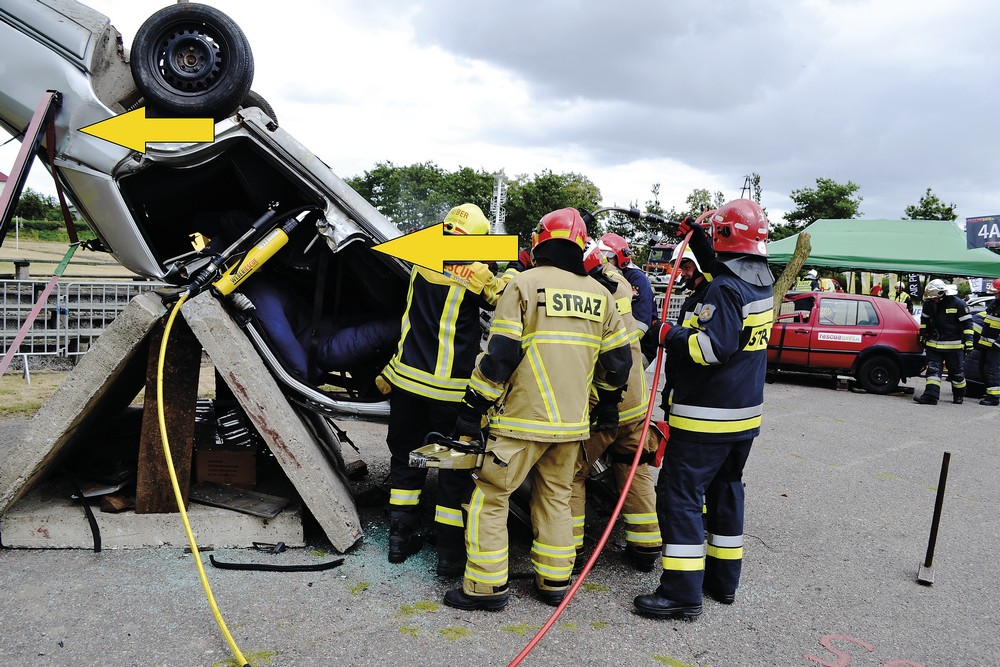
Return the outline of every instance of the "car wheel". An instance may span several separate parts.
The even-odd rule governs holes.
[[[213,7],[192,3],[184,3],[167,7],[150,16],[137,31],[131,50],[130,67],[137,86],[150,105],[163,111],[184,116],[207,116],[221,119],[232,113],[247,95],[253,79],[254,65],[249,43],[239,26],[226,15]]]
[[[860,366],[858,372],[858,380],[865,391],[875,394],[887,394],[897,389],[900,378],[900,371],[899,364],[891,358],[883,355],[877,355],[867,358]]]
[[[249,90],[239,106],[244,108],[251,107],[256,107],[263,111],[273,122],[276,127],[278,124],[278,120],[272,107],[264,97],[252,90]]]

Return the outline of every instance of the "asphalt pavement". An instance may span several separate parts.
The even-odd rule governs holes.
[[[764,427],[747,464],[746,545],[742,585],[731,607],[706,600],[703,616],[691,622],[647,619],[633,613],[632,598],[655,589],[658,574],[639,574],[623,562],[618,544],[609,546],[565,612],[522,665],[810,666],[901,667],[987,666],[1000,664],[997,551],[1000,534],[1000,409],[978,406],[976,399],[954,406],[946,383],[939,406],[915,405],[908,394],[877,396],[835,388],[829,380],[781,377],[765,389]],[[508,665],[554,611],[533,598],[531,578],[513,580],[511,604],[501,612],[460,612],[441,605],[442,593],[461,582],[434,576],[435,554],[430,546],[400,565],[386,563],[387,526],[378,489],[389,464],[382,425],[343,422],[370,467],[370,475],[356,485],[366,536],[339,568],[317,573],[268,573],[207,569],[216,601],[234,639],[251,664],[283,666],[344,665]],[[234,665],[203,594],[192,557],[175,548],[108,551],[0,549],[0,655],[5,665]],[[917,574],[926,552],[943,452],[952,454],[933,566],[933,586],[918,585]],[[318,539],[315,546],[272,556],[249,550],[215,550],[221,560],[295,564],[320,563],[336,556]],[[529,573],[526,536],[513,534],[511,572]],[[0,449],[20,436],[24,421],[0,422]],[[921,392],[922,379],[909,382]]]

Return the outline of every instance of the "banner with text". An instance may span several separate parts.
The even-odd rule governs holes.
[[[967,246],[969,249],[976,248],[996,248],[1000,247],[1000,215],[992,215],[990,216],[982,216],[970,218],[966,218],[966,224]]]

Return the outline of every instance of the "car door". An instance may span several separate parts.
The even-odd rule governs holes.
[[[859,352],[877,341],[883,325],[873,304],[866,299],[845,297],[824,297],[819,298],[818,314],[811,334],[810,345],[810,365],[814,368],[849,369]]]
[[[809,362],[810,342],[815,299],[810,296],[784,300],[779,310],[778,316],[773,326],[769,340],[768,355],[768,363],[777,367],[808,366]]]

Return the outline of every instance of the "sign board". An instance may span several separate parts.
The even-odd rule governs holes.
[[[1000,248],[1000,215],[992,215],[966,218],[966,227],[967,245],[968,249],[977,248]]]

